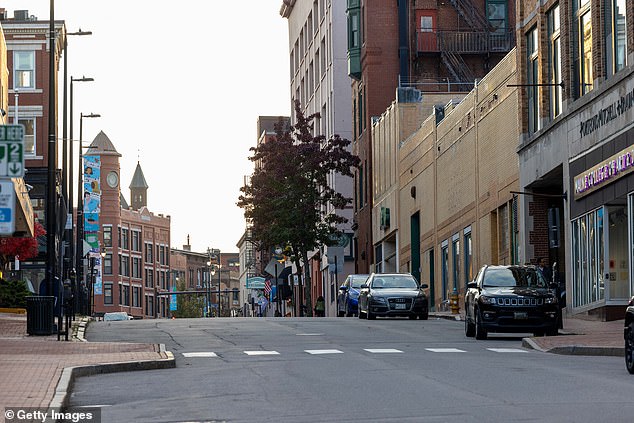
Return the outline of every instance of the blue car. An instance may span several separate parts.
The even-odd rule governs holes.
[[[362,285],[365,283],[369,276],[368,274],[351,274],[346,279],[339,289],[337,299],[338,317],[343,317],[345,316],[350,317],[358,314],[358,301],[359,291]]]

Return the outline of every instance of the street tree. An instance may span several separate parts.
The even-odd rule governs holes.
[[[18,259],[24,261],[35,257],[38,255],[39,247],[39,241],[46,242],[43,238],[47,231],[44,228],[39,222],[35,222],[34,227],[34,237],[8,237],[0,238],[0,270],[3,274],[8,268],[10,263],[17,258]]]
[[[342,234],[339,227],[348,220],[336,212],[350,204],[352,200],[336,190],[328,181],[329,176],[336,174],[352,177],[354,168],[359,166],[359,159],[349,151],[350,141],[337,135],[327,138],[323,135],[313,136],[315,119],[320,117],[319,112],[305,117],[300,104],[296,99],[295,104],[296,124],[287,129],[278,124],[276,128],[276,138],[272,141],[262,143],[250,149],[253,153],[249,159],[255,163],[255,168],[248,184],[241,189],[238,205],[244,209],[246,219],[252,223],[253,236],[261,250],[269,250],[275,246],[282,246],[304,275],[305,290],[300,277],[300,288],[303,292],[308,315],[312,315],[311,280],[308,257],[308,253],[324,246],[334,245]]]

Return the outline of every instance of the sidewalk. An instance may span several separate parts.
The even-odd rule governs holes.
[[[522,343],[524,347],[550,353],[574,355],[617,356],[624,357],[624,339],[623,335],[624,325],[624,319],[607,322],[595,320],[589,320],[578,317],[570,317],[564,316],[563,329],[559,329],[559,336],[549,337],[524,337]],[[463,321],[465,317],[447,312],[431,312],[429,318],[437,318],[454,319]]]
[[[26,331],[26,315],[0,313],[0,409],[7,407],[33,407],[42,408],[51,407],[58,408],[66,404],[68,393],[75,377],[101,373],[174,367],[174,359],[171,353],[164,351],[164,346],[157,344],[113,343],[95,343],[83,342],[83,332],[80,328],[80,319],[74,322],[73,341],[57,341],[57,335],[47,336],[27,336]],[[0,422],[5,421],[2,415]]]

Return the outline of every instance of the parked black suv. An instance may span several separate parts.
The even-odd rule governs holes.
[[[630,300],[626,311],[624,327],[625,351],[625,360],[627,369],[630,374],[634,374],[634,296]]]
[[[536,336],[548,335],[553,336],[557,335],[560,322],[561,314],[555,289],[557,284],[549,284],[534,266],[519,266],[507,265],[501,266],[485,265],[478,273],[474,281],[468,283],[468,288],[465,298],[465,336],[486,339],[489,332],[532,332]]]

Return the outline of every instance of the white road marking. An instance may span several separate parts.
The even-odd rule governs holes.
[[[295,335],[298,336],[322,336],[325,334],[321,333],[299,333]]]
[[[250,356],[273,355],[278,355],[280,354],[276,351],[264,351],[260,350],[258,351],[244,351],[244,353]]]
[[[403,351],[396,349],[363,349],[366,351],[370,353],[378,353],[376,354],[385,353],[403,353]]]
[[[487,350],[500,353],[527,353],[528,351],[520,349],[510,348],[487,348]]]
[[[426,348],[427,351],[439,353],[462,353],[466,352],[466,351],[454,348]]]
[[[335,349],[325,349],[323,350],[303,350],[307,353],[312,355],[327,354],[343,354],[343,351],[342,351]]]
[[[185,353],[182,353],[184,357],[217,357],[217,354],[213,352],[189,352]]]

